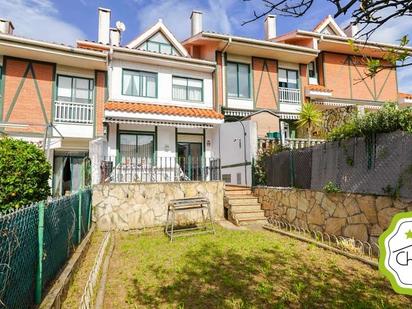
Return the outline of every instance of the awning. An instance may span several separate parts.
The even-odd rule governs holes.
[[[169,122],[165,121],[147,120],[131,119],[121,118],[111,117],[107,117],[106,116],[105,121],[109,123],[128,124],[150,125],[161,126],[179,127],[182,128],[213,128],[212,124],[191,123],[185,122]]]

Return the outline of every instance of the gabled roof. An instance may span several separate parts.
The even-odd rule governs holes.
[[[147,40],[160,31],[170,43],[182,56],[186,57],[190,57],[189,53],[185,48],[175,37],[168,29],[163,23],[160,18],[159,21],[153,26],[137,37],[126,45],[127,48],[133,49],[137,48]]]
[[[332,17],[333,16],[329,15],[321,21],[313,30],[313,32],[320,33],[324,33],[325,30],[330,29],[334,32],[332,33],[326,33],[326,34],[342,36],[343,37],[347,37],[347,36]]]

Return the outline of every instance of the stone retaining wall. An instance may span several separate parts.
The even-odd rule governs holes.
[[[206,196],[211,202],[212,217],[216,220],[223,219],[224,215],[223,206],[224,183],[220,181],[212,181],[208,182],[185,182],[163,183],[131,184],[106,184],[93,186],[93,217],[97,224],[97,228],[104,231],[113,230],[120,230],[139,229],[165,225],[166,221],[167,209],[168,202],[173,199],[188,197],[194,197],[198,195]],[[198,221],[202,219],[200,211],[192,211],[192,212],[179,214],[176,221],[181,224]]]
[[[266,217],[275,217],[286,221],[297,226],[321,231],[339,236],[345,236],[372,243],[376,243],[379,236],[389,225],[394,214],[405,211],[412,211],[412,202],[396,200],[386,196],[340,193],[326,193],[319,191],[297,189],[266,187],[257,187],[252,190],[261,203]]]

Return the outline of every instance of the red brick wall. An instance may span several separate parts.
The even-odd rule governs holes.
[[[277,61],[275,60],[256,58],[252,58],[252,66],[254,89],[254,97],[256,108],[278,109],[277,99],[278,87],[277,64]]]
[[[224,78],[223,74],[223,70],[222,55],[220,52],[216,52],[216,58],[217,68],[216,72],[215,77],[217,77],[217,87],[216,92],[217,90],[217,97],[216,95],[217,100],[216,104],[219,108],[220,107],[224,105],[223,98],[223,78]]]
[[[98,71],[97,71],[95,76],[96,78],[95,82],[96,100],[95,104],[96,108],[96,136],[100,137],[103,136],[103,131],[104,111],[104,107],[106,92],[106,72]]]
[[[44,134],[45,130],[45,126],[52,116],[51,116],[53,93],[54,64],[32,62],[32,70],[30,70],[19,92],[18,89],[27,68],[30,64],[30,61],[11,58],[5,58],[5,76],[4,81],[5,83],[3,107],[3,121],[14,123],[29,124],[29,128],[8,128],[5,132],[12,132],[33,133]],[[34,80],[33,73],[34,72],[46,114],[47,122],[44,118]],[[10,109],[15,96],[17,99],[14,107]],[[11,109],[11,112],[8,121],[6,118]]]
[[[393,69],[386,69],[377,74],[374,78],[366,77],[367,69],[364,59],[359,56],[351,56],[340,54],[328,53],[324,53],[324,85],[328,88],[333,90],[333,97],[337,98],[384,101],[396,101],[397,97],[396,71]]]

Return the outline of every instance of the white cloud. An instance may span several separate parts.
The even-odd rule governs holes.
[[[399,90],[400,92],[411,93],[412,95],[412,67],[405,67],[403,68],[399,68],[398,71],[398,78]]]
[[[50,0],[0,0],[0,17],[11,20],[15,27],[15,34],[30,38],[69,44],[73,45],[77,39],[85,38],[85,34],[77,27],[61,20],[58,10]]]

